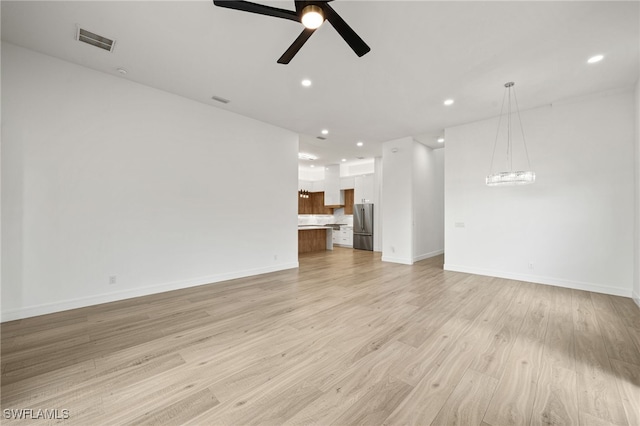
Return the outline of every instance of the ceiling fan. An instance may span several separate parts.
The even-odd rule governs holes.
[[[329,4],[330,0],[294,1],[296,10],[292,11],[240,0],[214,0],[213,3],[217,6],[249,12],[300,22],[306,27],[292,44],[276,62],[283,64],[288,64],[314,32],[325,20],[329,21],[340,35],[359,57],[369,52],[370,48],[338,14]]]

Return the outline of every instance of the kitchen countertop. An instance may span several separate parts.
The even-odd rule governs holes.
[[[347,229],[352,228],[352,225],[342,224],[317,224],[315,225],[298,225],[298,229],[300,230],[311,229],[331,229],[335,231],[339,231],[341,229]]]

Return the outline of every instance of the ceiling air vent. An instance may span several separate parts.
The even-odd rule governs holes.
[[[325,140],[328,138],[321,136],[317,136],[317,139],[321,140]]]
[[[96,34],[79,27],[78,26],[76,37],[77,40],[94,46],[105,50],[111,52],[113,51],[115,45],[115,41],[113,40]]]
[[[220,97],[214,95],[214,96],[211,97],[211,99],[221,103],[226,104],[230,102],[230,100]]]

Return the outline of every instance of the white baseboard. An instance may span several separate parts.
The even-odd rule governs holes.
[[[443,249],[438,250],[420,255],[413,258],[414,259],[408,258],[400,258],[385,256],[383,255],[381,259],[383,261],[394,263],[398,263],[403,264],[412,265],[416,262],[423,260],[440,255],[444,253]]]
[[[633,293],[632,291],[632,298],[636,305],[640,308],[640,294],[639,294],[634,291]]]
[[[438,250],[423,254],[416,257],[414,257],[413,261],[416,262],[423,260],[440,255],[444,253],[444,249],[439,249],[441,250]]]
[[[58,312],[111,302],[132,298],[203,285],[222,282],[228,280],[252,276],[289,269],[298,268],[299,266],[298,262],[290,263],[268,267],[239,271],[165,283],[151,286],[131,289],[57,302],[25,307],[4,311],[1,314],[1,322],[9,321]]]
[[[386,256],[383,255],[381,259],[383,261],[387,262],[404,264],[408,265],[412,265],[413,263],[412,259],[408,258],[398,258]]]
[[[599,284],[568,280],[557,278],[507,272],[503,271],[461,266],[460,265],[444,264],[444,270],[487,276],[503,278],[534,283],[586,291],[626,297],[632,297],[632,290],[618,287],[603,286]]]

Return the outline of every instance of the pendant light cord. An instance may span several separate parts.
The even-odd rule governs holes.
[[[491,162],[490,164],[489,175],[492,174],[494,161],[497,145],[502,117],[504,108],[505,100],[507,92],[506,87],[503,96],[502,104],[500,113],[498,126],[494,143],[494,145]]]
[[[491,187],[500,186],[523,185],[530,184],[535,182],[536,175],[531,169],[531,164],[524,133],[514,82],[508,82],[504,84],[505,89],[502,102],[494,144],[489,172],[485,180],[486,185]],[[502,120],[505,108],[505,98],[508,97],[506,104],[507,108],[506,129],[506,171],[494,172],[494,164],[498,141],[500,136]],[[514,134],[518,131],[514,128],[516,125],[516,118],[511,116],[513,115],[512,106],[516,106],[517,117],[520,127],[526,158],[527,168],[514,170]],[[517,168],[522,161],[521,156],[515,162]],[[513,101],[511,90],[513,87]]]
[[[515,89],[514,87],[514,98],[518,114],[518,118],[520,123],[521,132],[523,141],[524,148],[526,156],[528,169],[530,170],[531,168],[529,156],[525,138],[524,132],[520,115],[520,112]]]
[[[511,155],[512,151],[512,140],[511,135],[512,137],[511,118],[512,113],[511,102],[511,86],[508,86],[508,105],[507,136],[506,159],[506,165],[509,171],[513,171],[513,155]]]

